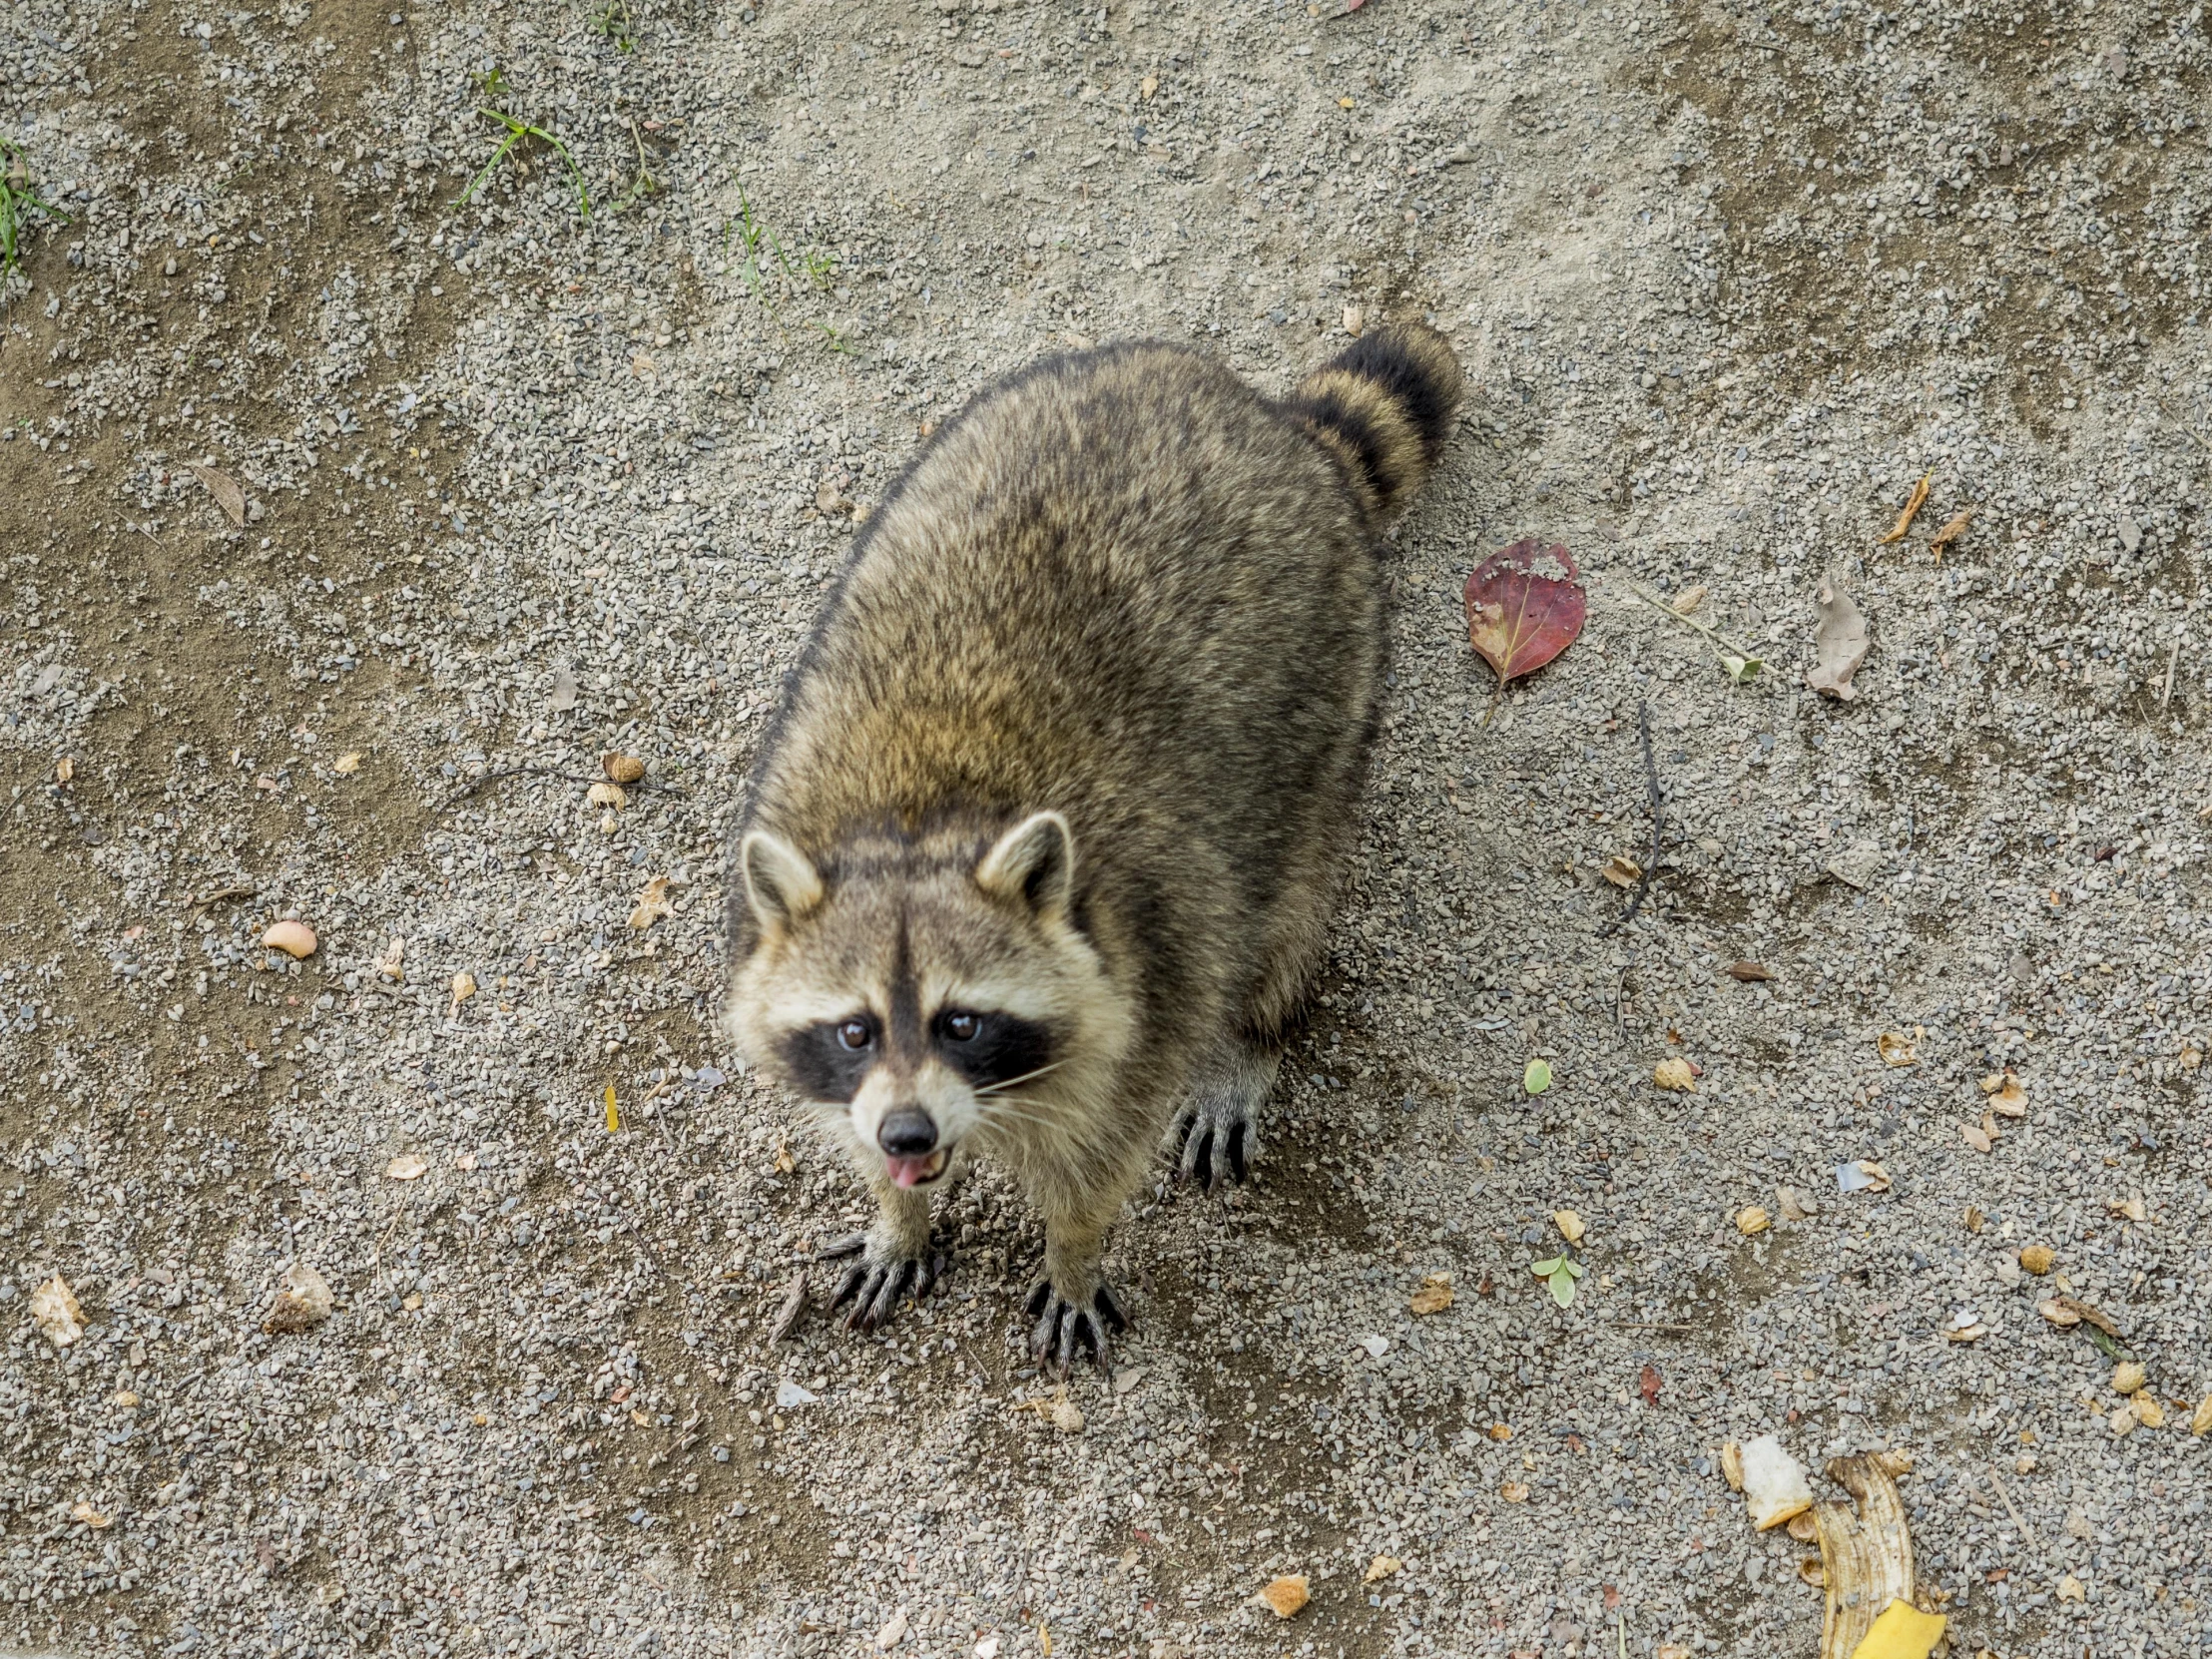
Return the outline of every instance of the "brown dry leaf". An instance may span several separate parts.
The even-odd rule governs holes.
[[[1660,1090],[1697,1093],[1696,1074],[1689,1061],[1677,1055],[1660,1062],[1654,1067],[1653,1082]]]
[[[2027,1094],[2015,1073],[2008,1067],[2000,1072],[1983,1077],[1979,1083],[1990,1110],[2006,1117],[2024,1117],[2028,1109]]]
[[[2081,1316],[2064,1305],[2064,1300],[2053,1298],[2037,1304],[2037,1312],[2048,1322],[2061,1329],[2071,1328],[2081,1323]]]
[[[807,1304],[809,1289],[807,1274],[803,1270],[794,1277],[777,1317],[769,1329],[766,1340],[767,1346],[774,1347],[788,1336],[798,1322]]]
[[[1386,1578],[1401,1570],[1403,1563],[1397,1558],[1384,1554],[1377,1554],[1363,1575],[1363,1582],[1371,1584]]]
[[[2143,1426],[2154,1429],[2161,1427],[2165,1421],[2163,1408],[2152,1394],[2147,1389],[2139,1390],[2131,1397],[2130,1405],[2137,1419]]]
[[[618,785],[634,784],[643,778],[646,770],[645,763],[639,758],[616,752],[608,752],[601,756],[602,769],[608,780]]]
[[[1890,545],[1903,540],[1909,532],[1913,521],[1929,497],[1933,473],[1923,476],[1914,487],[1897,521],[1890,531],[1877,538],[1877,545]]]
[[[1554,1211],[1551,1218],[1561,1235],[1569,1245],[1579,1245],[1587,1232],[1585,1221],[1579,1214],[1571,1210],[1562,1209]]]
[[[1968,526],[1973,516],[1973,509],[1967,508],[1956,513],[1938,529],[1931,539],[1930,549],[1939,560],[1942,550],[1958,540]]]
[[[395,1156],[387,1164],[384,1173],[391,1180],[405,1182],[416,1180],[426,1173],[429,1167],[427,1161],[418,1154],[408,1153]]]
[[[1755,961],[1740,960],[1731,964],[1726,971],[1739,982],[1762,982],[1774,980],[1776,976],[1768,967]]]
[[[1887,1193],[1891,1188],[1891,1180],[1886,1169],[1881,1163],[1871,1160],[1859,1160],[1855,1166],[1861,1174],[1867,1178],[1869,1184],[1865,1190],[1877,1193]]]
[[[1865,1453],[1829,1461],[1827,1473],[1850,1492],[1856,1502],[1824,1502],[1815,1509],[1826,1597],[1821,1659],[1853,1659],[1880,1618],[1896,1622],[1895,1603],[1916,1619],[1917,1586],[1913,1547],[1905,1507],[1882,1453]],[[1942,1618],[1926,1619],[1928,1641],[1908,1648],[1881,1648],[1883,1653],[1911,1652],[1925,1657],[1944,1629]]]
[[[1303,1574],[1278,1576],[1260,1592],[1261,1598],[1281,1620],[1292,1618],[1307,1606],[1311,1598],[1308,1577]]]
[[[242,486],[227,474],[211,466],[188,464],[187,469],[197,477],[236,527],[244,528],[248,517],[247,501]]]
[[[2078,1320],[2091,1325],[2116,1342],[2124,1341],[2123,1333],[2111,1319],[2089,1305],[2069,1295],[2061,1295],[2054,1300],[2060,1309],[2075,1315]]]
[[[777,1145],[773,1156],[773,1164],[778,1173],[788,1175],[796,1171],[796,1156],[787,1135],[780,1132]]]
[[[1945,1334],[1946,1340],[1954,1344],[1969,1344],[1977,1341],[1987,1334],[1987,1327],[1979,1322],[1959,1328],[1946,1329]]]
[[[333,1307],[333,1293],[314,1267],[295,1261],[283,1274],[269,1313],[263,1323],[264,1333],[275,1335],[292,1335],[306,1331],[329,1317]]]
[[[1698,610],[1708,596],[1707,585],[1697,584],[1681,592],[1670,603],[1670,609],[1678,616],[1690,616]]]
[[[1756,1206],[1750,1206],[1738,1212],[1735,1218],[1736,1227],[1743,1236],[1750,1237],[1765,1232],[1771,1225],[1771,1219],[1766,1209]]]
[[[93,1529],[102,1529],[112,1524],[112,1517],[98,1510],[88,1502],[80,1500],[73,1505],[70,1512],[72,1520]]]
[[[657,874],[648,881],[628,919],[628,925],[635,930],[649,928],[655,920],[673,915],[673,904],[668,895],[669,876]]]
[[[57,761],[55,768],[56,784],[67,785],[73,781],[75,768],[73,757],[64,757]]]
[[[1605,880],[1623,889],[1633,887],[1642,877],[1643,871],[1641,865],[1627,855],[1615,854],[1609,858],[1599,871]]]
[[[451,1003],[455,1007],[476,995],[478,987],[473,974],[464,970],[454,975],[450,983]]]
[[[81,1341],[84,1335],[82,1310],[71,1287],[61,1276],[56,1275],[33,1291],[28,1300],[28,1310],[39,1332],[57,1349],[65,1349]]]
[[[1967,1145],[1976,1151],[1986,1154],[1992,1150],[1992,1138],[1981,1128],[1971,1124],[1961,1125],[1961,1135]]]
[[[1806,676],[1808,688],[1848,702],[1858,696],[1852,680],[1869,653],[1871,638],[1866,619],[1832,578],[1823,581],[1815,594],[1818,619],[1815,642],[1816,663]]]
[[[357,752],[347,752],[338,756],[333,765],[333,772],[339,775],[350,775],[358,772],[362,763],[362,756]]]
[[[1500,1487],[1500,1496],[1503,1501],[1510,1503],[1523,1503],[1529,1500],[1530,1488],[1523,1482],[1508,1480]]]
[[[1878,1038],[1878,1049],[1885,1064],[1895,1069],[1917,1064],[1917,1050],[1914,1040],[1900,1033],[1884,1031]]]
[[[2035,1244],[2022,1247],[2018,1253],[2018,1264],[2025,1272],[2039,1277],[2050,1274],[2056,1259],[2054,1249],[2044,1245]]]
[[[1968,1233],[1978,1234],[1985,1228],[1987,1219],[1985,1213],[1976,1206],[1968,1205],[1961,1220]]]
[[[2138,1191],[2125,1200],[2110,1201],[2107,1206],[2110,1213],[2139,1224],[2147,1223],[2148,1215],[2146,1201]]]
[[[1453,1305],[1454,1291],[1450,1276],[1443,1274],[1427,1274],[1410,1299],[1409,1310],[1415,1316],[1427,1317],[1441,1312]]]

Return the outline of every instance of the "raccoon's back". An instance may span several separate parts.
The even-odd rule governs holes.
[[[1367,729],[1382,642],[1370,521],[1336,461],[1279,410],[1209,358],[1171,346],[1135,345],[1047,360],[985,393],[923,452],[874,515],[797,673],[756,778],[751,816],[823,850],[844,829],[918,830],[972,817],[983,823],[1050,806],[1069,816],[1084,865],[1109,881],[1118,866],[1178,858],[1191,878],[1233,871],[1242,884],[1260,883],[1313,812],[1343,810],[1349,758]]]

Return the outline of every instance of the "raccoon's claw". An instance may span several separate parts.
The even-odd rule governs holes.
[[[1095,1292],[1088,1308],[1078,1306],[1059,1295],[1048,1278],[1032,1288],[1026,1312],[1035,1322],[1031,1339],[1032,1358],[1041,1365],[1050,1364],[1064,1377],[1086,1347],[1103,1373],[1111,1370],[1110,1334],[1128,1330],[1128,1322],[1103,1284]]]
[[[851,1301],[853,1306],[843,1322],[846,1330],[872,1331],[891,1317],[901,1296],[909,1293],[917,1303],[936,1284],[948,1277],[950,1262],[943,1253],[911,1257],[877,1254],[865,1235],[855,1235],[825,1246],[818,1254],[823,1260],[859,1253],[861,1259],[848,1268],[830,1300],[831,1310]]]
[[[1251,1121],[1238,1110],[1208,1101],[1189,1108],[1182,1127],[1182,1141],[1177,1168],[1181,1178],[1198,1182],[1209,1193],[1226,1180],[1242,1184],[1248,1175],[1248,1153],[1253,1140]]]

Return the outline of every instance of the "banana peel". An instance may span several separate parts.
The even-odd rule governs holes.
[[[1878,1452],[1830,1460],[1827,1471],[1857,1501],[1820,1503],[1813,1511],[1825,1578],[1825,1615],[1821,1659],[1925,1659],[1943,1633],[1946,1619],[1918,1609],[1913,1548],[1905,1508],[1889,1467]]]

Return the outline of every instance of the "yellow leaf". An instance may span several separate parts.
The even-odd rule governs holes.
[[[1902,1599],[1894,1600],[1876,1620],[1854,1652],[1852,1659],[1926,1659],[1943,1634],[1947,1621],[1943,1615],[1924,1613]]]
[[[619,1114],[616,1087],[610,1082],[603,1091],[606,1125],[609,1134],[618,1132],[621,1126]]]
[[[1553,1212],[1552,1219],[1559,1232],[1569,1245],[1578,1245],[1586,1234],[1586,1224],[1577,1212],[1570,1210],[1558,1210]]]
[[[1352,110],[1355,106],[1355,101],[1349,97],[1341,97],[1338,101],[1339,107],[1346,110]]]
[[[349,775],[358,771],[362,762],[362,756],[357,752],[347,752],[339,756],[333,764],[333,771],[340,775]]]
[[[1768,1230],[1772,1222],[1769,1214],[1763,1207],[1751,1206],[1740,1211],[1735,1218],[1739,1232],[1747,1238]]]
[[[1391,1576],[1401,1569],[1402,1563],[1400,1559],[1384,1554],[1378,1554],[1371,1562],[1364,1575],[1363,1582],[1372,1584]]]
[[[1430,1274],[1424,1276],[1421,1284],[1410,1299],[1409,1310],[1414,1316],[1427,1316],[1442,1312],[1452,1305],[1455,1296],[1449,1275]]]

